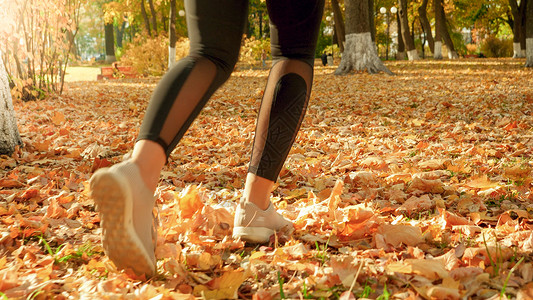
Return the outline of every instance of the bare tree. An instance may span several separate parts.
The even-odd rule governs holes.
[[[378,56],[376,47],[371,37],[370,18],[370,12],[369,1],[365,0],[345,0],[346,38],[346,43],[344,52],[339,66],[335,72],[336,75],[343,75],[348,73],[353,70],[360,71],[366,70],[370,73],[376,73],[381,71],[394,75],[383,63]]]
[[[50,9],[48,3],[42,0],[44,5],[32,5],[33,1],[9,1],[2,5],[0,12],[0,19],[4,14],[17,20],[12,32],[8,32],[5,40],[0,46],[4,54],[5,70],[11,78],[16,78],[13,93],[15,99],[31,100],[40,98],[51,92],[62,93],[66,68],[73,51],[75,38],[78,31],[78,27],[81,5],[83,1],[79,0],[59,1],[54,9]],[[6,28],[0,28],[0,33]]]

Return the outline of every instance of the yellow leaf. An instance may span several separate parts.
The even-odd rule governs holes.
[[[297,189],[289,191],[289,192],[286,197],[283,197],[287,200],[295,198],[298,198],[307,194],[308,192],[306,189],[302,188],[298,189]]]
[[[182,192],[180,196],[179,203],[181,211],[182,218],[189,218],[193,216],[196,212],[201,210],[204,206],[201,200],[196,186],[187,186]]]
[[[265,252],[261,251],[258,251],[251,254],[249,259],[250,261],[262,258],[263,257],[266,255]]]
[[[237,292],[238,289],[244,280],[245,280],[244,271],[231,271],[225,273],[220,277],[213,280],[206,285],[199,285],[195,286],[194,291],[195,296],[202,296],[207,299],[235,299],[238,297]],[[213,289],[208,288],[213,286]]]
[[[466,184],[469,187],[483,190],[486,189],[494,188],[499,186],[499,184],[494,182],[492,182],[488,179],[486,175],[484,175],[471,181]]]
[[[0,261],[0,270],[4,268],[7,262],[7,260],[6,256],[5,256],[1,258]]]
[[[395,272],[407,274],[411,274],[412,273],[420,275],[427,278],[431,280],[435,280],[444,278],[448,277],[448,271],[446,270],[442,261],[426,259],[406,259],[405,261],[392,263],[386,267],[386,270],[390,272]]]
[[[425,123],[423,122],[425,121],[416,119],[412,119],[408,121],[411,123],[415,126],[418,127],[422,126]]]

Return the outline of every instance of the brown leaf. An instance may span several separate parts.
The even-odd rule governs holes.
[[[426,194],[419,197],[413,196],[406,200],[397,210],[397,211],[401,213],[405,212],[411,214],[409,213],[414,213],[422,211],[426,211],[430,210],[435,207],[435,202],[431,200],[427,194]]]
[[[460,299],[461,295],[461,294],[458,289],[454,288],[450,288],[439,286],[434,286],[430,288],[429,288],[427,292],[428,297],[432,299],[436,299],[451,300]]]
[[[528,300],[533,299],[533,282],[530,282],[525,285],[526,286],[521,287],[517,295],[517,300]]]
[[[473,225],[475,224],[471,221],[463,217],[457,215],[453,213],[440,208],[438,208],[439,214],[440,212],[440,217],[443,228],[452,228],[453,226],[464,225]]]
[[[54,219],[65,218],[69,215],[66,209],[60,205],[57,199],[52,199],[49,204],[46,212],[45,217]]]
[[[423,179],[418,177],[414,177],[408,189],[409,192],[430,193],[439,194],[445,191],[443,187],[445,185],[439,180],[438,179],[434,180]]]
[[[339,300],[356,300],[356,298],[354,294],[350,291],[345,291],[340,295]]]
[[[382,224],[377,228],[377,233],[383,235],[385,242],[395,247],[399,247],[401,244],[409,246],[415,246],[424,241],[422,237],[422,233],[419,227],[408,225],[398,225]]]
[[[396,272],[406,274],[417,274],[427,278],[432,281],[448,277],[448,272],[441,261],[425,259],[407,259],[402,262],[393,262],[386,266],[386,270],[390,272]]]
[[[466,186],[477,189],[481,189],[481,190],[493,188],[497,187],[500,185],[498,183],[490,181],[487,177],[488,176],[484,175],[470,181],[466,184]]]

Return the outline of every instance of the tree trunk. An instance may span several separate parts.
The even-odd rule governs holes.
[[[526,41],[527,37],[526,28],[526,24],[528,16],[527,13],[527,6],[532,4],[531,3],[531,2],[527,0],[522,0],[520,3],[520,12],[522,16],[522,26],[521,30],[520,39],[521,51],[522,57],[526,57]]]
[[[422,4],[418,9],[420,20],[421,25],[424,32],[431,51],[433,54],[434,52],[434,44],[435,42],[433,38],[431,27],[430,23],[427,16],[427,8],[428,0],[423,0]]]
[[[436,9],[435,19],[441,24],[440,29],[441,36],[447,48],[448,52],[448,57],[451,59],[457,59],[458,55],[456,51],[448,29],[447,22],[443,5],[442,0],[438,0],[434,2],[436,4],[435,11]]]
[[[374,18],[374,4],[373,0],[368,0],[368,10],[369,24],[371,32],[371,36],[372,40],[374,43],[375,45],[376,37],[376,28]]]
[[[401,26],[401,32],[405,46],[407,51],[408,59],[411,60],[418,60],[419,58],[418,53],[415,47],[414,41],[410,33],[409,28],[408,14],[407,7],[408,7],[407,2],[409,0],[399,0],[399,10],[398,10],[400,18]]]
[[[526,8],[527,0],[521,0],[519,6],[516,0],[509,0],[510,5],[513,18],[513,58],[520,58],[525,57],[526,32],[525,28],[526,16]]]
[[[144,1],[146,0],[141,0],[140,5],[141,3],[141,13],[143,17],[145,24],[145,26],[149,36],[151,37],[152,36],[151,31],[149,19],[147,14]]]
[[[526,62],[525,66],[528,67],[533,68],[533,0],[528,0],[526,10],[527,8],[526,21],[526,56]]]
[[[124,20],[121,25],[116,27],[116,31],[115,29],[116,35],[116,43],[118,48],[122,48],[123,46],[123,40],[124,34],[126,27],[126,23]]]
[[[68,30],[67,33],[68,40],[70,44],[75,45],[75,35],[72,31]],[[70,54],[72,55],[74,59],[77,59],[79,57],[78,53],[79,53],[77,47],[72,47],[71,50]]]
[[[344,52],[339,66],[335,72],[336,75],[343,75],[348,73],[353,70],[360,71],[366,70],[370,73],[376,73],[381,71],[394,75],[383,63],[378,56],[376,47],[372,40],[371,35],[369,9],[367,0],[345,0],[346,14],[346,43]]]
[[[438,17],[442,12],[438,7],[442,7],[442,3],[441,0],[433,0],[433,8],[435,16],[435,29],[434,50],[433,55],[434,59],[441,59],[443,58],[442,53],[442,27],[446,25],[442,23],[442,17]]]
[[[177,40],[175,24],[176,16],[176,0],[171,0],[170,3],[169,27],[169,57],[168,66],[169,70],[172,67],[176,60],[176,42]]]
[[[342,53],[344,52],[345,36],[345,26],[342,14],[338,0],[331,0],[332,7],[334,14],[335,29],[337,37],[337,40],[340,52]]]
[[[152,27],[154,31],[154,35],[156,36],[158,35],[157,24],[157,17],[155,8],[153,2],[153,0],[148,0],[151,13],[152,23]]]
[[[396,13],[397,27],[398,48],[397,51],[397,59],[400,60],[405,60],[406,55],[405,50],[405,44],[402,37],[401,30],[401,22],[399,14],[399,12]]]
[[[111,63],[116,61],[114,45],[114,27],[113,23],[109,23],[104,25],[105,33],[105,45],[106,57],[105,59],[106,63]]]
[[[2,58],[2,54],[0,53],[0,129],[0,154],[7,155],[12,155],[17,145],[22,145],[21,138],[16,123],[12,102],[11,94],[7,75]]]
[[[436,24],[439,23],[438,29],[441,36],[447,48],[448,52],[448,57],[451,59],[457,59],[458,55],[456,51],[448,29],[445,13],[443,5],[442,0],[435,0],[434,3],[435,16]],[[437,32],[437,25],[436,30]]]
[[[263,37],[263,12],[264,11],[260,10],[258,12],[259,29],[259,38],[262,39]]]
[[[457,59],[458,57],[458,55],[454,47],[454,45],[450,35],[449,34],[446,24],[445,22],[443,28],[444,29],[443,36],[444,41],[446,46],[448,50],[448,57],[451,59]]]

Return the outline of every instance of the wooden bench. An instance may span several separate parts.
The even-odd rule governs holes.
[[[106,67],[101,67],[101,74],[97,75],[97,79],[99,80],[106,79],[129,78],[136,78],[137,74],[133,67],[129,66],[119,66],[116,62],[111,65],[112,66]]]

